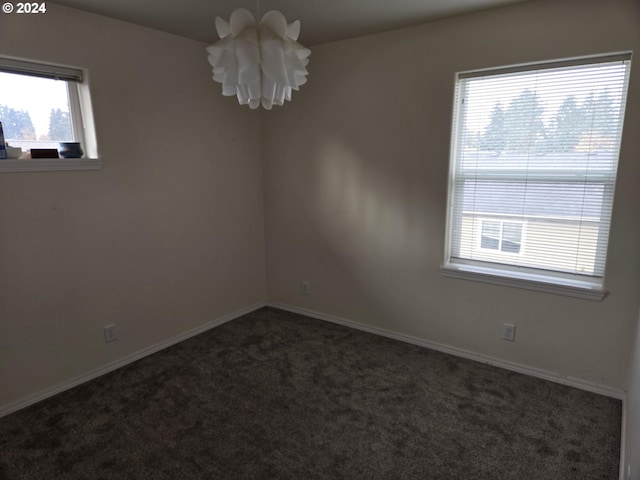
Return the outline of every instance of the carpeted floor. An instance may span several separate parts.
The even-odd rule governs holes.
[[[403,479],[452,480],[508,479],[521,480],[616,480],[618,473],[621,408],[620,401],[271,308],[264,308],[88,383],[0,419],[0,480],[114,479],[208,479]]]

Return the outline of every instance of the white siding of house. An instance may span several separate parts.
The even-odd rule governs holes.
[[[460,258],[515,264],[528,267],[549,269],[588,274],[592,274],[594,269],[598,236],[598,226],[596,222],[589,223],[573,221],[556,221],[552,219],[531,219],[519,220],[506,216],[481,216],[463,215],[462,238],[470,238],[470,242],[463,242],[460,252]],[[488,250],[481,248],[480,243],[482,224],[482,220],[523,222],[522,239],[522,246],[519,254]],[[577,252],[577,244],[584,248]],[[542,247],[534,248],[534,244]]]

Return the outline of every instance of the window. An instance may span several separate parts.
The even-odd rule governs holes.
[[[480,248],[489,250],[493,250],[506,253],[520,253],[522,241],[522,223],[484,220],[481,223]]]
[[[448,275],[590,298],[603,298],[605,263],[629,72],[630,54],[610,56],[463,73],[457,74],[448,205],[447,250],[443,272]]]
[[[97,157],[95,135],[92,126],[92,118],[87,84],[83,83],[84,72],[79,69],[49,65],[14,59],[0,57],[0,122],[2,122],[6,143],[13,147],[20,147],[25,153],[34,148],[58,148],[60,142],[80,142],[86,157]],[[37,165],[38,162],[12,162],[1,161],[0,168],[9,165],[9,172],[14,165]]]

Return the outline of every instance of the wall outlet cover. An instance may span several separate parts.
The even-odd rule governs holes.
[[[112,324],[104,326],[103,331],[104,335],[105,343],[109,343],[114,341],[118,338],[117,337],[115,329],[115,324]]]
[[[515,341],[515,337],[516,325],[512,324],[508,324],[506,323],[504,324],[503,325],[503,339],[509,341]]]

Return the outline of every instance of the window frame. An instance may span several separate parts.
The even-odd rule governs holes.
[[[480,222],[478,239],[476,247],[478,250],[490,252],[494,254],[509,256],[520,256],[523,254],[524,244],[523,238],[525,238],[525,222],[518,220],[509,220],[492,218],[486,217],[488,218],[479,218]],[[504,243],[504,230],[505,224],[518,225],[520,226],[520,238],[519,242],[520,247],[518,252],[511,252],[502,248]],[[493,249],[482,246],[482,240],[485,235],[483,235],[485,223],[490,222],[498,224],[500,228],[498,242],[498,248]]]
[[[453,198],[461,193],[455,191],[456,177],[455,169],[460,153],[458,149],[463,148],[461,133],[465,127],[464,122],[466,105],[459,102],[462,79],[478,76],[490,76],[504,73],[533,72],[556,67],[594,64],[620,60],[631,62],[631,52],[622,52],[614,54],[585,57],[549,62],[521,64],[510,67],[504,67],[456,73],[450,153],[445,243],[445,256],[441,271],[444,276],[460,279],[475,281],[594,300],[602,300],[608,293],[604,286],[604,272],[599,276],[581,276],[555,271],[545,272],[545,270],[506,264],[498,264],[487,261],[458,258],[452,259],[453,237],[453,223],[462,221],[463,209],[462,200]],[[479,235],[474,248],[506,256],[519,256],[523,252],[526,236],[525,228],[526,218],[522,221],[521,243],[520,253],[510,253],[481,247],[482,223],[486,220],[501,222],[501,237],[503,233],[503,220],[488,218],[494,216],[488,213],[485,219],[480,216]],[[608,249],[608,242],[603,242],[608,232],[599,229],[596,255],[605,255]],[[629,66],[624,85],[624,96],[622,106],[624,110],[629,83]],[[611,184],[604,182],[604,188],[615,188],[615,173]],[[619,153],[615,163],[619,163]]]
[[[102,160],[99,158],[93,117],[93,112],[86,70],[81,68],[4,56],[0,56],[0,72],[65,81],[69,100],[69,110],[74,141],[80,142],[85,154],[83,158],[65,159],[0,159],[0,173],[34,172],[86,170],[98,170],[102,168]]]

